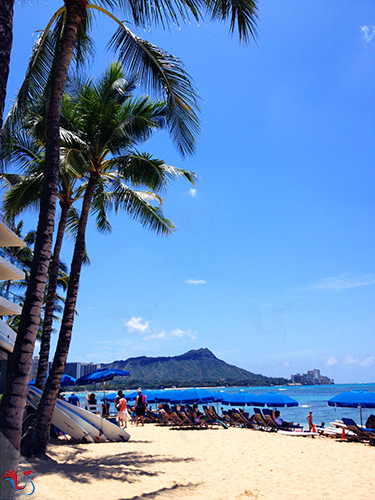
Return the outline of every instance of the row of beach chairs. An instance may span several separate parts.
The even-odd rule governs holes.
[[[209,426],[220,426],[224,428],[233,427],[240,427],[249,428],[266,431],[295,431],[303,434],[303,426],[299,425],[285,425],[280,426],[273,418],[271,410],[267,409],[254,408],[254,413],[250,418],[241,410],[234,408],[230,411],[223,411],[222,415],[218,414],[213,406],[203,406],[204,413],[203,417]],[[375,446],[375,430],[359,427],[353,419],[343,417],[342,421],[336,421],[336,427],[333,422],[331,428],[317,428],[317,435],[327,435],[353,441],[359,441],[368,443]],[[200,424],[195,422],[188,406],[173,406],[166,412],[154,413],[152,418],[148,421],[176,427],[180,427],[201,428]]]
[[[204,413],[203,417],[209,426],[218,425],[224,427],[243,427],[269,431],[296,429],[302,430],[302,426],[299,425],[281,426],[273,419],[271,410],[266,409],[262,410],[258,408],[254,408],[254,414],[249,418],[241,410],[234,408],[229,411],[223,411],[222,415],[218,415],[214,406],[203,406]],[[175,426],[188,426],[199,427],[192,416],[188,407],[184,406],[178,407],[172,406],[168,412],[157,413],[156,421],[161,424]]]

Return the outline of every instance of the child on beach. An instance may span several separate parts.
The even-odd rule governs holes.
[[[307,419],[309,427],[309,431],[310,433],[313,429],[314,424],[313,423],[312,411],[310,411],[308,416]]]
[[[127,402],[124,396],[123,394],[119,401],[119,409],[117,418],[118,420],[119,426],[122,427],[127,428],[127,422],[132,419],[131,418],[128,411],[127,406]]]

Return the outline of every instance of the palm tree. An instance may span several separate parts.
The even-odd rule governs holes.
[[[2,144],[2,133],[3,117],[6,93],[7,81],[8,81],[10,57],[13,40],[13,22],[14,0],[3,0],[0,4],[0,31],[1,35],[0,40],[0,151]]]
[[[55,17],[59,22],[55,55],[52,59],[53,67],[47,122],[46,152],[45,167],[33,264],[11,365],[8,374],[4,396],[1,403],[1,430],[16,450],[19,450],[21,433],[21,418],[30,368],[46,281],[54,228],[55,206],[59,166],[59,128],[60,108],[69,67],[80,31],[87,21],[88,0],[65,0],[65,4]],[[118,49],[122,61],[132,70],[138,70],[144,82],[167,98],[169,130],[181,153],[189,154],[193,153],[194,137],[197,131],[198,123],[195,111],[196,99],[188,77],[177,59],[135,36],[124,24],[117,20],[119,27],[112,45]],[[230,20],[230,32],[234,31],[237,23],[240,40],[247,42],[251,36],[255,37],[255,23],[257,15],[256,0],[233,0],[229,2],[221,0],[172,1],[165,0],[155,3],[118,0],[118,4],[127,17],[137,26],[144,27],[154,24],[178,23],[178,18],[187,19],[189,13],[196,19],[202,18],[201,12],[207,13],[214,20]],[[42,51],[38,51],[30,67],[40,69],[42,65]],[[91,8],[104,12],[100,6],[90,4]],[[94,183],[94,177],[89,180],[88,193]],[[109,0],[102,1],[112,7],[113,2]],[[113,14],[105,12],[114,19]]]
[[[68,352],[72,331],[83,255],[87,221],[90,211],[96,215],[97,223],[102,227],[109,227],[106,212],[112,206],[115,210],[124,209],[144,226],[161,234],[170,234],[175,226],[165,218],[160,207],[162,200],[157,193],[166,187],[170,180],[182,176],[191,182],[197,177],[191,172],[166,165],[163,161],[152,158],[150,154],[142,154],[135,151],[135,147],[149,138],[154,130],[165,127],[167,123],[167,105],[160,101],[153,102],[147,97],[133,98],[132,93],[137,85],[135,80],[127,81],[120,64],[116,63],[109,68],[97,84],[89,80],[73,87],[74,93],[65,96],[61,120],[65,146],[62,151],[68,163],[79,167],[80,171],[86,170],[87,180],[84,185],[84,197],[78,225],[64,313],[54,360],[34,422],[22,441],[22,452],[26,455],[44,455],[55,403]],[[151,190],[135,190],[125,182],[139,187],[146,186]]]
[[[45,124],[43,113],[44,104],[42,100],[39,105],[35,104],[22,118],[22,125],[21,130],[12,131],[8,129],[5,130],[4,143],[0,155],[0,160],[3,164],[3,170],[10,163],[12,167],[24,171],[24,175],[1,173],[0,177],[9,188],[4,195],[3,209],[7,219],[12,220],[21,212],[30,208],[39,209],[39,199],[42,188],[44,166]],[[56,309],[56,293],[57,287],[61,282],[61,271],[60,254],[64,235],[68,219],[77,218],[72,205],[82,197],[82,190],[78,182],[81,175],[63,160],[60,165],[59,180],[57,195],[60,207],[60,215],[54,249],[49,268],[48,283],[48,290],[45,296],[44,312],[40,327],[41,332],[39,336],[41,343],[36,384],[40,389],[44,389],[49,363],[50,341]],[[19,316],[14,321],[19,327]]]

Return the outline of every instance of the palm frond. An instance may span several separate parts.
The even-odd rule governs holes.
[[[164,28],[168,28],[172,25],[179,25],[180,20],[185,23],[192,18],[198,21],[202,19],[202,15],[199,11],[199,4],[203,2],[188,0],[158,0],[156,3],[149,0],[101,0],[101,4],[104,4],[112,8],[120,8],[124,14],[126,19],[137,26],[148,28],[152,25],[160,25]]]
[[[54,70],[59,52],[59,45],[64,32],[66,17],[66,9],[64,5],[53,15],[44,31],[42,31],[34,45],[32,54],[29,61],[24,80],[10,111],[5,121],[4,128],[14,128],[21,118],[23,112],[27,106],[31,106],[43,96],[44,102],[48,105]],[[88,33],[91,23],[92,14],[89,10],[86,17],[80,24],[78,29],[73,57],[73,61],[77,68],[81,68],[91,59],[94,54],[94,45],[92,40]]]
[[[33,138],[31,134],[26,129],[22,129],[14,131],[8,129],[3,132],[3,144],[0,153],[0,170],[3,172],[8,170],[8,165],[12,163],[12,169],[15,170],[23,171],[35,163],[41,161],[43,157],[43,149],[41,144]]]
[[[39,206],[42,189],[43,173],[38,173],[32,175],[24,176],[20,176],[19,182],[15,184],[8,190],[6,192],[3,199],[3,208],[6,217],[13,217],[23,211],[32,209],[37,210]]]
[[[230,32],[233,34],[237,26],[240,43],[242,40],[245,44],[249,43],[251,38],[256,40],[257,34],[257,21],[258,17],[257,8],[257,0],[203,0],[206,4],[208,14],[211,14],[211,19],[222,21],[230,20]]]
[[[110,165],[109,170],[112,170],[116,166],[122,178],[126,181],[130,181],[133,185],[138,186],[144,185],[153,190],[158,192],[163,190],[168,186],[170,181],[182,177],[189,181],[194,185],[198,177],[194,172],[168,165],[162,160],[152,157],[150,153],[141,153],[135,152],[128,155],[116,157],[109,161]]]
[[[195,141],[200,129],[199,120],[197,114],[199,97],[190,77],[185,70],[182,61],[159,48],[133,34],[123,23],[117,30],[108,46],[118,53],[119,59],[130,71],[138,74],[141,83],[145,88],[166,100],[167,110],[167,122],[171,137],[179,152],[184,156],[193,154],[195,147]]]
[[[160,206],[161,200],[159,196],[154,193],[148,192],[137,191],[122,183],[118,183],[116,189],[111,193],[107,193],[107,202],[113,204],[116,211],[120,210],[124,210],[135,220],[139,222],[148,229],[163,235],[170,235],[175,229],[173,222],[165,218],[162,208]],[[158,201],[158,206],[153,206],[148,200]]]

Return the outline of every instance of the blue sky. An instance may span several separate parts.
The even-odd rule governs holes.
[[[201,96],[202,128],[195,156],[183,161],[166,135],[158,135],[142,148],[171,164],[195,171],[201,179],[194,188],[180,179],[165,194],[164,213],[177,224],[177,232],[167,239],[148,232],[125,214],[112,215],[113,234],[104,236],[96,232],[92,220],[86,238],[92,265],[83,269],[69,361],[106,362],[136,356],[170,356],[207,346],[219,358],[253,372],[271,376],[284,376],[317,368],[337,382],[375,382],[375,230],[374,166],[375,140],[375,13],[372,0],[351,1],[347,0],[259,0],[258,43],[240,47],[237,38],[228,35],[228,27],[220,23],[190,24],[165,32],[161,29],[138,34],[182,59]],[[16,4],[14,38],[8,94],[10,99],[22,80],[36,31],[43,28],[62,1]],[[114,25],[106,20],[95,32],[98,53],[90,73],[100,75],[112,58],[103,51]],[[67,243],[62,258],[69,264],[72,244]],[[36,226],[35,218],[27,217],[28,230]]]

